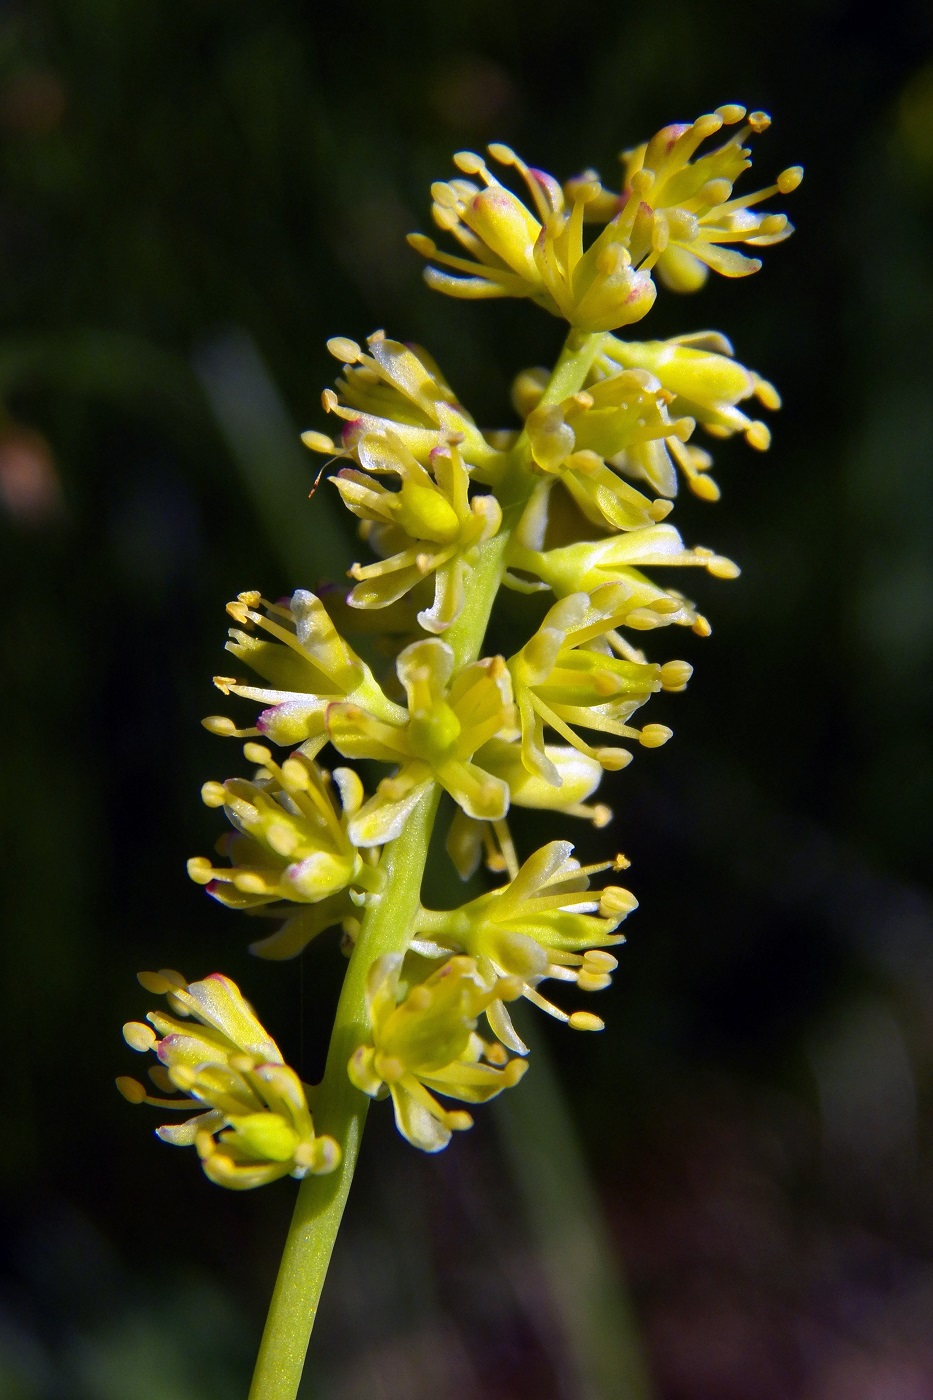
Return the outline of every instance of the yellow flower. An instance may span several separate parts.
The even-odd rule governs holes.
[[[477,752],[476,759],[480,765],[507,785],[512,805],[539,810],[552,810],[589,820],[599,828],[611,819],[611,812],[603,804],[589,805],[586,801],[596,790],[602,778],[603,771],[601,763],[575,746],[544,745],[544,758],[547,771],[554,770],[558,779],[556,783],[529,771],[523,760],[521,744],[516,740],[494,737]]]
[[[481,766],[507,783],[511,805],[539,810],[551,810],[590,821],[596,828],[603,829],[612,819],[612,810],[604,804],[587,802],[601,783],[603,769],[600,761],[571,746],[546,744],[543,750],[545,768],[558,776],[555,782],[529,771],[523,761],[520,741],[494,738],[475,755]],[[476,872],[482,858],[490,872],[517,875],[518,863],[507,820],[484,822],[468,816],[461,808],[455,812],[447,837],[447,851],[459,875],[465,881]]]
[[[228,867],[217,867],[203,856],[188,860],[188,875],[226,906],[286,918],[284,927],[252,948],[264,957],[292,957],[323,929],[352,918],[355,907],[381,890],[383,877],[374,862],[375,852],[360,853],[348,836],[348,825],[362,805],[364,793],[359,777],[349,768],[337,768],[331,777],[299,751],[277,765],[266,747],[250,742],[243,748],[248,761],[261,766],[253,780],[234,778],[222,783],[206,782],[201,797],[209,807],[223,807],[235,830],[220,840],[217,850],[231,861]],[[316,906],[312,910],[295,912],[293,904]],[[335,800],[334,785],[339,793],[340,811]]]
[[[777,410],[781,400],[774,386],[735,360],[731,343],[716,332],[700,332],[663,341],[629,342],[607,337],[595,373],[616,376],[619,367],[651,373],[672,398],[671,411],[695,419],[712,437],[725,438],[741,432],[750,446],[762,452],[770,446],[771,435],[766,423],[751,418],[736,406],[754,395],[765,408]],[[712,463],[710,455],[695,447],[681,445],[672,453],[694,493],[706,500],[719,499],[719,488],[705,472]],[[661,464],[661,476],[648,474],[639,462],[626,454],[614,465],[637,480],[642,475],[667,497],[676,494],[676,480],[671,463]]]
[[[586,518],[596,524],[618,530],[634,530],[662,520],[672,509],[668,501],[651,501],[619,477],[610,467],[647,480],[654,490],[663,491],[668,477],[652,463],[670,464],[672,451],[679,458],[695,423],[690,417],[672,420],[666,408],[671,397],[652,374],[636,369],[602,379],[558,404],[533,408],[525,423],[535,465],[541,471],[557,475]],[[631,468],[645,461],[648,469]]]
[[[226,609],[241,626],[230,630],[226,648],[271,685],[267,688],[247,685],[228,677],[214,677],[214,683],[225,694],[233,694],[265,705],[253,729],[238,729],[224,716],[209,716],[203,723],[212,732],[226,736],[242,737],[260,734],[280,746],[302,745],[307,756],[314,758],[327,741],[324,716],[328,705],[337,699],[349,698],[387,720],[397,720],[402,711],[385,697],[368,667],[340,636],[320,599],[305,589],[296,590],[289,603],[268,603],[256,592],[241,593]]]
[[[348,1072],[353,1083],[371,1098],[391,1094],[397,1127],[410,1143],[429,1153],[446,1147],[453,1132],[473,1126],[469,1113],[444,1109],[435,1096],[439,1094],[468,1103],[483,1103],[518,1082],[528,1066],[521,1059],[506,1062],[476,1034],[477,1019],[497,999],[511,999],[521,992],[517,979],[484,981],[473,958],[451,957],[424,981],[408,988],[401,981],[403,959],[401,954],[388,954],[375,961],[368,975],[366,991],[371,1033],[349,1061]]]
[[[504,456],[488,442],[450,388],[437,365],[425,350],[387,339],[381,330],[368,338],[368,356],[355,341],[339,336],[327,342],[331,354],[345,366],[342,377],[337,380],[337,392],[326,390],[323,397],[325,410],[345,420],[338,445],[328,436],[314,431],[303,433],[302,440],[310,449],[325,454],[354,455],[363,435],[393,430],[420,464],[428,466],[440,440],[458,440],[465,460],[472,466],[485,469],[496,476]]]
[[[357,582],[347,601],[356,608],[384,608],[402,597],[433,572],[435,576],[434,606],[418,613],[418,621],[427,632],[442,633],[459,615],[475,546],[495,535],[502,521],[501,508],[491,493],[469,498],[469,475],[456,441],[439,439],[430,454],[430,471],[422,466],[392,429],[381,434],[366,433],[356,444],[357,459],[367,474],[345,468],[334,480],[346,507],[364,521],[363,535],[382,559],[370,565],[353,564],[350,574]],[[374,478],[377,473],[397,478],[398,489],[389,489]]]
[[[724,245],[743,243],[757,248],[785,240],[793,230],[786,215],[757,211],[755,207],[777,193],[790,194],[800,183],[803,172],[799,166],[782,171],[773,185],[745,196],[732,198],[735,182],[752,163],[745,141],[769,127],[771,118],[762,112],[752,112],[745,123],[725,144],[693,159],[701,144],[726,126],[735,125],[746,118],[746,108],[729,103],[689,124],[673,124],[662,129],[648,142],[624,154],[624,188],[620,197],[600,187],[595,172],[588,171],[566,186],[569,198],[587,194],[587,218],[607,222],[607,230],[627,245],[633,264],[642,269],[656,267],[661,279],[671,290],[693,292],[704,284],[710,268],[728,277],[744,276],[759,270],[761,262]]]
[[[528,771],[555,785],[561,776],[547,758],[543,736],[546,725],[572,745],[607,769],[619,769],[631,759],[628,751],[615,747],[594,750],[575,733],[575,725],[637,740],[646,747],[658,747],[672,734],[664,725],[650,724],[640,731],[627,724],[633,712],[658,690],[684,690],[693,668],[678,660],[661,665],[635,662],[614,655],[606,638],[630,612],[630,593],[624,584],[605,584],[590,594],[574,593],[557,602],[525,646],[508,661],[522,732],[522,758]]]
[[[453,949],[461,949],[474,957],[481,976],[494,985],[497,979],[508,979],[508,986],[517,981],[526,1000],[577,1030],[602,1030],[603,1021],[589,1012],[566,1013],[542,996],[537,987],[546,977],[576,984],[582,992],[606,989],[618,962],[605,949],[624,940],[615,930],[638,903],[629,891],[615,885],[588,893],[591,876],[607,869],[622,871],[629,864],[621,855],[612,862],[583,867],[572,857],[573,845],[565,841],[552,841],[529,858],[508,884],[475,899],[458,909],[442,912],[421,910],[411,950],[427,957],[446,956]],[[502,1043],[520,1055],[528,1051],[516,1032],[501,996],[485,1008],[489,1024]]]
[[[484,820],[502,819],[509,807],[508,785],[473,762],[473,755],[511,720],[512,705],[508,671],[502,658],[491,658],[463,667],[454,675],[454,651],[440,639],[430,638],[405,647],[397,661],[397,672],[409,699],[402,723],[386,723],[353,703],[332,703],[327,710],[327,727],[330,740],[341,754],[352,759],[369,758],[399,765],[397,773],[381,782],[375,794],[350,821],[348,831],[356,846],[380,845],[397,837],[418,801],[434,780],[440,783],[469,815]]]
[[[428,266],[424,276],[430,286],[449,295],[468,298],[527,297],[586,333],[613,330],[641,319],[653,305],[656,292],[649,273],[636,268],[624,240],[615,239],[611,228],[583,249],[584,206],[599,194],[598,184],[576,184],[566,198],[557,181],[549,174],[528,167],[509,147],[495,143],[488,151],[496,161],[517,171],[525,185],[534,212],[496,179],[478,154],[461,151],[453,161],[464,175],[478,177],[433,185],[433,219],[442,230],[452,234],[469,256],[455,256],[439,250],[433,240],[417,233],[408,238],[415,250],[440,267]]]
[[[537,544],[538,525],[534,523],[511,539],[507,559],[510,569],[533,575],[561,597],[580,591],[591,592],[604,583],[622,583],[629,589],[628,608],[618,624],[639,631],[672,624],[687,625],[701,635],[709,635],[710,625],[681,594],[660,588],[641,572],[642,567],[656,565],[699,566],[718,578],[737,578],[740,569],[731,561],[703,547],[685,548],[677,529],[665,523],[593,541],[586,541],[548,550]],[[514,579],[520,589],[526,586],[521,579]],[[505,582],[512,587],[513,574]]]
[[[155,1051],[160,1064],[149,1073],[158,1088],[167,1093],[177,1089],[183,1097],[151,1097],[139,1081],[123,1075],[116,1082],[128,1101],[184,1112],[195,1110],[195,1115],[179,1125],[164,1125],[155,1131],[162,1140],[177,1146],[196,1146],[205,1174],[215,1183],[234,1189],[250,1189],[288,1175],[298,1178],[333,1171],[340,1163],[340,1149],[333,1137],[316,1135],[303,1086],[232,981],[218,973],[188,985],[178,973],[167,971],[157,974],[140,974],[140,982],[149,992],[166,995],[174,1016],[158,1011],[148,1013],[147,1024],[132,1021],[123,1028],[126,1041],[137,1052]]]

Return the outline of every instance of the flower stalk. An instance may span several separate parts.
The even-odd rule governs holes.
[[[386,847],[382,862],[386,878],[382,898],[364,916],[339,998],[324,1076],[314,1104],[316,1126],[342,1143],[342,1163],[331,1176],[305,1179],[299,1191],[258,1355],[248,1400],[295,1400],[325,1278],[353,1178],[370,1101],[349,1079],[345,1068],[367,1034],[365,979],[375,960],[388,954],[406,952],[419,909],[422,880],[441,788],[435,783],[422,799],[402,834]],[[535,483],[523,465],[527,446],[521,437],[514,448],[501,532],[481,547],[462,612],[445,636],[461,666],[479,657],[494,603],[500,589],[509,537]],[[602,336],[571,333],[544,396],[555,402],[580,387],[599,351]]]
[[[710,453],[692,441],[696,428],[715,439],[741,433],[758,452],[770,446],[770,430],[737,406],[753,397],[770,410],[781,402],[771,384],[737,363],[726,337],[707,331],[644,343],[628,337],[664,287],[695,292],[712,272],[735,279],[757,271],[761,261],[728,245],[771,246],[791,232],[786,217],[757,207],[800,183],[797,166],[754,195],[733,197],[733,186],[751,162],[745,142],[770,120],[731,103],[689,125],[673,125],[625,156],[618,195],[590,170],[562,185],[498,144],[489,153],[528,194],[524,203],[471,151],[455,156],[459,177],[432,187],[434,222],[461,247],[454,255],[420,234],[409,241],[428,260],[427,285],[451,297],[526,297],[570,325],[554,369],[524,369],[512,387],[517,429],[480,430],[427,351],[372,333],[365,348],[341,335],[327,342],[342,371],[322,404],[339,426],[335,436],[312,430],[302,440],[338,467],[332,481],[374,557],[349,569],[353,585],[271,602],[248,590],[231,602],[228,653],[252,675],[214,677],[223,696],[260,708],[245,721],[221,714],[203,721],[215,736],[240,739],[253,776],[204,783],[201,798],[230,822],[212,857],[192,857],[188,874],[220,903],[275,926],[250,947],[261,958],[288,959],[335,927],[348,958],[321,1085],[303,1085],[234,983],[218,972],[192,984],[172,970],[139,978],[170,1005],[123,1029],[130,1048],[157,1055],[148,1077],[164,1098],[124,1075],[117,1084],[128,1100],[193,1116],[156,1129],[163,1142],[195,1148],[210,1181],[242,1191],[291,1176],[301,1183],[253,1379],[249,1400],[295,1400],[327,1270],[354,1174],[370,1099],[390,1100],[399,1132],[417,1149],[437,1153],[474,1122],[468,1110],[516,1087],[535,1057],[506,1008],[521,998],[574,1031],[603,1031],[604,1019],[541,989],[548,981],[590,995],[610,987],[620,926],[638,903],[628,890],[592,877],[628,868],[625,856],[582,867],[569,840],[555,839],[522,858],[509,826],[514,810],[531,807],[606,826],[613,813],[594,797],[604,774],[624,768],[634,755],[619,739],[652,750],[672,737],[666,725],[630,721],[656,691],[683,692],[694,669],[686,660],[649,661],[633,635],[679,625],[704,638],[712,629],[688,598],[644,572],[673,565],[734,579],[739,569],[708,547],[687,547],[668,517],[681,477],[700,500],[718,499]],[[446,852],[463,880],[484,865],[505,882],[453,909],[427,910],[420,901],[442,790],[454,801]],[[540,624],[508,657],[483,654],[489,621],[501,588],[551,595]],[[525,1195],[538,1222],[551,1219],[556,1177],[531,1152]],[[640,1400],[648,1388],[627,1321],[623,1383]],[[389,661],[364,660],[349,639],[361,631]],[[357,760],[388,769],[367,796]],[[735,129],[722,146],[696,154],[723,127]],[[318,758],[329,747],[346,762],[325,770]],[[570,1327],[586,1351],[587,1327]]]

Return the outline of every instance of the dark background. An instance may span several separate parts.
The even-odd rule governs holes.
[[[644,335],[719,327],[786,398],[767,457],[730,442],[716,451],[722,503],[682,499],[675,517],[688,541],[712,545],[742,562],[738,583],[687,582],[716,628],[711,640],[648,635],[652,656],[684,655],[698,667],[688,693],[652,705],[676,738],[614,780],[614,843],[632,858],[631,884],[641,901],[598,1039],[544,1030],[605,1218],[593,1226],[627,1278],[659,1400],[929,1400],[933,1395],[933,903],[930,892],[933,451],[933,70],[930,15],[921,4],[847,6],[827,0],[579,6],[556,0],[329,6],[238,0],[37,0],[0,6],[0,567],[3,583],[5,988],[0,1393],[7,1400],[233,1400],[243,1396],[294,1193],[290,1183],[240,1197],[208,1185],[192,1157],[152,1140],[153,1116],[118,1099],[112,1076],[137,1070],[118,1028],[147,1009],[135,970],[173,964],[195,978],[218,966],[241,982],[294,1063],[318,1074],[341,964],[329,939],[296,964],[260,965],[245,952],[249,930],[186,881],[184,857],[209,850],[218,822],[197,800],[200,782],[242,770],[237,750],[201,730],[223,662],[224,602],[244,587],[275,597],[345,567],[355,548],[331,489],[304,503],[317,463],[297,445],[297,429],[324,425],[318,396],[335,372],[323,340],[376,329],[429,345],[481,423],[508,422],[507,385],[518,368],[557,356],[560,324],[528,305],[455,303],[427,292],[404,232],[428,226],[428,183],[447,176],[451,151],[501,138],[561,176],[593,163],[610,178],[618,149],[728,100],[769,109],[776,124],[757,144],[758,184],[797,160],[808,176],[789,206],[799,231],[751,281],[717,282],[692,300],[661,293]],[[488,1112],[439,1159],[422,1158],[395,1136],[385,1108],[374,1112],[302,1394],[322,1400],[579,1400],[579,1325],[546,1250],[574,1237],[579,1185],[557,1174],[550,1245],[534,1224],[534,1158],[508,1151],[508,1110]],[[564,1129],[536,1149],[572,1161],[575,1143]],[[587,856],[608,843],[576,829]]]

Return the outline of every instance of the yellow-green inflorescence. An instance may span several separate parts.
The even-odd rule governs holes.
[[[581,1031],[603,1029],[598,1015],[553,1001],[542,984],[589,995],[609,986],[622,922],[637,902],[625,888],[591,880],[628,862],[581,867],[562,835],[520,862],[510,826],[514,808],[532,807],[605,825],[612,813],[596,796],[603,776],[671,737],[662,723],[635,724],[636,712],[658,691],[684,691],[693,669],[684,659],[646,657],[643,633],[675,625],[706,637],[710,624],[665,572],[673,565],[732,579],[737,566],[707,547],[687,547],[669,517],[681,478],[702,501],[718,498],[707,442],[739,434],[758,452],[769,447],[770,431],[755,413],[780,407],[774,387],[737,361],[725,336],[706,330],[662,340],[633,340],[633,328],[654,305],[658,283],[679,293],[698,291],[711,271],[735,279],[759,269],[758,251],[792,232],[786,216],[761,207],[800,183],[797,166],[751,195],[733,193],[768,117],[730,104],[687,125],[671,125],[625,155],[615,187],[589,170],[563,184],[498,144],[488,150],[502,180],[477,153],[456,155],[457,178],[433,186],[433,216],[444,240],[412,235],[432,288],[458,298],[526,297],[569,324],[569,339],[556,369],[522,369],[513,384],[514,424],[481,430],[426,350],[373,333],[364,346],[340,336],[328,343],[342,370],[323,402],[338,431],[306,433],[372,554],[351,567],[351,585],[269,602],[249,591],[228,604],[234,675],[215,678],[220,692],[252,708],[204,720],[214,734],[243,739],[251,775],[206,782],[202,799],[229,819],[215,856],[191,859],[189,875],[221,903],[273,924],[251,947],[263,958],[291,958],[327,929],[339,928],[342,951],[360,963],[355,1018],[337,1023],[338,1073],[368,1097],[391,1098],[399,1130],[416,1146],[433,1153],[473,1120],[443,1099],[476,1105],[517,1084],[529,1061],[508,1007],[521,998]],[[127,1098],[194,1113],[182,1126],[157,1129],[165,1141],[196,1145],[211,1180],[235,1188],[337,1169],[345,1142],[315,1132],[308,1093],[231,982],[217,974],[193,984],[167,972],[142,980],[171,1007],[125,1029],[132,1049],[157,1053],[155,1099],[135,1080],[120,1081]],[[455,868],[465,879],[484,863],[503,883],[453,909],[409,905],[401,926],[377,911],[396,898],[393,847],[441,790],[453,800],[445,840]],[[505,655],[482,654],[489,612],[499,587],[546,595],[537,626]],[[369,633],[366,661],[343,633]],[[377,664],[374,634],[389,658]]]

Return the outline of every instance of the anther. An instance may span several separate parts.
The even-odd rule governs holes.
[[[126,1042],[133,1050],[142,1053],[152,1050],[156,1044],[156,1036],[151,1027],[139,1022],[128,1022],[123,1027],[123,1035]]]
[[[676,692],[684,690],[693,673],[693,667],[685,661],[674,660],[663,664],[660,670],[659,677],[662,687],[666,691]]]
[[[618,968],[618,959],[606,951],[598,949],[590,949],[583,954],[584,966],[590,968],[594,971],[600,971],[606,973],[614,971]]]
[[[673,731],[666,726],[658,724],[649,724],[642,729],[639,735],[639,743],[643,746],[649,748],[656,748],[662,746],[672,737]]]
[[[201,799],[208,808],[219,808],[225,804],[227,797],[226,790],[221,782],[209,781],[203,784],[201,790]]]
[[[132,1104],[139,1104],[145,1102],[147,1095],[145,1088],[140,1082],[129,1076],[120,1076],[116,1078],[116,1086],[121,1095]]]
[[[605,1023],[600,1017],[585,1011],[576,1011],[569,1016],[568,1025],[573,1029],[583,1031],[602,1031],[605,1027]]]
[[[578,974],[576,981],[580,990],[586,992],[595,992],[604,990],[611,985],[611,978],[606,972],[590,971],[584,967]]]
[[[454,153],[453,160],[454,165],[466,175],[479,175],[483,176],[488,173],[485,163],[478,154],[468,151]]]
[[[146,991],[156,995],[162,995],[186,989],[187,983],[180,973],[170,969],[163,969],[158,972],[148,972],[144,971],[137,974],[137,980]]]
[[[407,243],[417,252],[428,257],[432,257],[437,251],[437,245],[435,241],[428,236],[418,233],[412,233],[407,235]]]
[[[638,907],[638,901],[629,890],[616,886],[607,886],[600,893],[600,900],[599,911],[602,917],[608,917],[625,916]]]
[[[800,184],[803,178],[804,171],[802,166],[794,166],[785,170],[778,175],[776,183],[780,193],[787,194],[795,190]]]
[[[693,133],[701,139],[705,139],[719,131],[724,123],[724,119],[721,108],[716,113],[706,114],[698,118],[693,124]]]
[[[328,351],[338,360],[346,364],[352,364],[358,362],[363,355],[360,347],[354,340],[341,336],[329,338],[326,344]]]
[[[733,561],[721,556],[713,556],[706,565],[707,570],[712,576],[724,579],[733,579],[739,577],[741,571]]]
[[[708,476],[702,474],[698,474],[689,478],[689,485],[694,494],[702,500],[715,501],[719,499],[721,494],[720,489],[716,482]]]
[[[252,742],[245,744],[243,749],[244,755],[248,762],[254,763],[258,766],[268,765],[272,759],[271,750],[263,745]]]
[[[186,868],[189,876],[194,882],[200,885],[207,885],[215,876],[214,869],[209,859],[200,856],[190,858],[187,862]]]
[[[597,760],[605,771],[619,771],[631,762],[633,756],[630,751],[616,747],[604,747],[594,751]]]
[[[330,454],[336,450],[334,440],[329,436],[316,430],[308,430],[301,434],[302,443],[311,450],[319,453]]]

